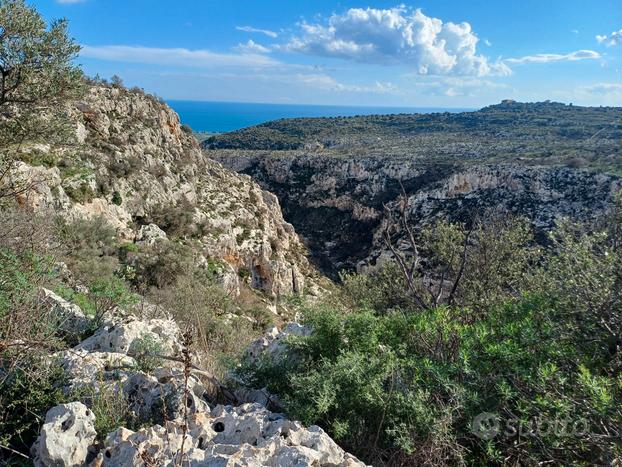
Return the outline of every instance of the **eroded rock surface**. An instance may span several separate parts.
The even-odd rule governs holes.
[[[38,439],[32,449],[35,467],[77,467],[85,464],[89,455],[89,450],[96,438],[95,423],[95,415],[90,409],[80,402],[74,402],[54,407],[48,411]]]
[[[69,390],[82,389],[88,405],[96,395],[112,394],[114,401],[121,397],[133,419],[146,427],[134,432],[123,425],[111,433],[95,433],[95,414],[82,402],[60,405],[49,410],[37,441],[32,448],[35,464],[44,467],[69,467],[84,465],[117,467],[134,466],[165,466],[182,465],[205,466],[251,466],[295,467],[309,466],[352,467],[364,465],[342,449],[317,425],[306,428],[299,423],[267,409],[271,397],[267,392],[248,390],[246,395],[260,403],[247,403],[236,406],[210,404],[207,391],[199,377],[192,370],[186,379],[178,356],[182,346],[178,326],[170,320],[125,318],[109,323],[78,345],[57,355],[70,383]],[[290,335],[307,335],[310,329],[293,322],[282,331],[272,330],[265,339],[254,344],[257,354],[267,353],[272,357],[283,356],[285,338]],[[139,342],[145,339],[159,343],[159,351],[169,358],[164,367],[146,368]],[[96,443],[97,434],[105,442]],[[187,432],[184,441],[184,425]]]
[[[466,164],[457,156],[454,162],[432,162],[419,158],[403,156],[315,154],[311,152],[207,151],[206,155],[241,173],[250,175],[264,188],[279,196],[285,217],[305,240],[316,263],[325,272],[334,276],[340,268],[361,268],[374,263],[385,251],[380,233],[385,205],[394,210],[403,187],[407,195],[411,219],[420,225],[442,218],[464,221],[491,208],[504,208],[510,212],[529,218],[540,233],[549,229],[559,217],[566,216],[577,219],[585,219],[603,212],[622,188],[622,180],[616,176],[562,167],[551,167],[510,164]]]
[[[75,103],[68,111],[75,126],[75,141],[68,141],[68,146],[59,148],[39,144],[24,148],[26,162],[18,162],[13,178],[34,183],[36,189],[21,196],[20,203],[37,211],[58,214],[69,221],[81,218],[103,217],[116,228],[120,240],[149,246],[173,236],[192,241],[199,261],[208,259],[225,263],[236,272],[248,277],[249,285],[273,296],[301,292],[311,271],[305,257],[305,251],[292,226],[283,219],[278,199],[262,189],[247,176],[237,174],[204,156],[193,136],[183,130],[176,113],[154,97],[114,87],[93,86],[83,101]],[[49,167],[35,163],[41,153],[55,160],[54,166]],[[179,223],[182,218],[184,225],[173,227],[169,223]],[[234,294],[237,289],[234,285],[230,289]]]
[[[354,457],[346,453],[320,428],[316,426],[305,428],[299,423],[288,420],[281,415],[270,412],[258,404],[245,404],[239,407],[217,406],[212,411],[193,414],[188,420],[188,429],[185,443],[183,436],[183,419],[178,419],[169,423],[164,427],[158,425],[135,432],[122,428],[107,436],[104,450],[98,454],[98,461],[104,466],[117,467],[146,464],[145,459],[162,466],[180,465],[181,460],[195,466],[271,466],[275,467],[302,466],[352,467],[364,465]]]

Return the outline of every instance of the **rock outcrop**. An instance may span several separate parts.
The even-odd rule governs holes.
[[[96,461],[98,465],[114,467],[133,465],[153,465],[168,466],[186,464],[200,466],[271,466],[276,467],[301,466],[352,467],[364,465],[354,457],[346,453],[320,428],[316,426],[305,428],[299,423],[288,420],[281,415],[270,412],[258,404],[247,404],[237,407],[218,405],[211,411],[192,414],[187,420],[187,433],[184,440],[184,419],[178,419],[168,423],[165,427],[158,425],[135,432],[122,428],[108,435]]]
[[[285,217],[304,239],[319,267],[331,275],[341,268],[359,268],[373,263],[384,252],[380,229],[385,205],[393,209],[403,186],[407,196],[412,218],[422,225],[443,216],[452,220],[465,220],[490,208],[505,208],[511,212],[528,217],[539,232],[550,228],[559,217],[566,216],[578,219],[588,218],[601,212],[608,207],[614,195],[622,189],[622,179],[611,175],[568,168],[504,164],[469,165],[459,163],[432,163],[409,157],[324,155],[300,152],[206,151],[207,155],[233,170],[252,176],[262,187],[275,193],[281,201]]]
[[[305,427],[279,413],[272,412],[261,403],[247,403],[237,406],[211,404],[206,389],[194,370],[186,378],[180,353],[182,348],[179,329],[174,322],[160,319],[115,318],[77,346],[56,355],[69,381],[68,393],[91,394],[85,401],[56,406],[49,410],[39,436],[31,450],[37,467],[75,467],[84,465],[117,467],[150,465],[167,466],[181,465],[204,466],[271,466],[276,467],[301,466],[352,467],[365,465],[342,449],[318,426]],[[147,427],[134,431],[122,426],[110,433],[96,433],[96,415],[87,405],[105,394],[113,394],[114,401],[121,397],[132,419]],[[283,352],[282,340],[289,334],[302,335],[308,333],[308,329],[292,323],[282,332],[272,331],[265,341],[256,345],[258,353],[268,352],[272,357]],[[145,352],[160,354],[156,360],[165,365],[154,368],[145,368]],[[147,349],[140,346],[146,341],[152,344]],[[269,396],[263,399],[267,405]]]
[[[265,357],[275,360],[283,358],[293,358],[285,344],[285,340],[289,337],[297,336],[301,337],[310,335],[312,331],[310,327],[293,322],[286,325],[281,331],[275,326],[270,329],[261,337],[253,342],[246,350],[245,357],[252,361]]]
[[[164,467],[179,465],[206,466],[241,466],[302,467],[306,466],[329,467],[364,467],[363,463],[343,450],[320,428],[316,426],[305,428],[298,422],[288,420],[283,415],[271,412],[258,404],[246,404],[236,407],[219,405],[210,410],[193,413],[185,419],[178,418],[163,425],[155,425],[135,432],[122,427],[107,435],[103,444],[95,444],[94,413],[79,401],[53,407],[48,413],[39,438],[32,449],[36,467],[76,467],[84,465],[116,467],[157,465]]]
[[[33,183],[36,188],[20,198],[20,203],[40,212],[51,212],[69,220],[84,217],[103,217],[117,229],[120,240],[150,245],[172,236],[189,242],[203,258],[224,262],[249,280],[250,285],[271,295],[289,294],[302,291],[310,269],[305,257],[305,251],[292,226],[283,219],[278,199],[262,189],[247,176],[236,174],[204,156],[192,135],[183,130],[176,113],[152,96],[109,86],[93,86],[83,101],[75,103],[68,111],[74,126],[75,140],[60,148],[43,145],[25,147],[23,156],[13,174],[14,178]]]
[[[43,288],[40,291],[39,298],[42,305],[50,308],[51,314],[57,321],[59,331],[68,335],[76,337],[80,336],[89,328],[91,321],[76,304],[70,303],[50,290]]]

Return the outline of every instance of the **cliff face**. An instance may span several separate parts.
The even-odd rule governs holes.
[[[392,209],[403,185],[413,219],[422,225],[440,217],[456,220],[467,220],[489,208],[503,207],[514,213],[530,218],[539,233],[551,227],[558,217],[587,218],[603,210],[622,187],[621,180],[617,177],[574,169],[506,164],[469,165],[449,164],[435,164],[405,157],[320,156],[308,154],[208,151],[208,155],[234,170],[250,175],[266,189],[275,193],[280,199],[286,218],[304,238],[318,265],[330,274],[343,267],[355,268],[374,263],[383,252],[380,230],[384,206]]]
[[[75,140],[60,149],[41,145],[26,147],[15,176],[34,183],[35,189],[19,201],[23,204],[39,211],[51,211],[68,219],[102,216],[116,228],[120,239],[127,241],[164,237],[183,216],[187,229],[177,228],[176,237],[191,241],[203,259],[217,259],[230,265],[230,281],[236,282],[240,271],[249,276],[251,286],[275,295],[302,291],[309,268],[304,249],[291,225],[283,220],[278,199],[274,195],[263,190],[247,176],[233,173],[214,161],[205,158],[192,135],[183,130],[176,113],[153,97],[113,87],[93,87],[83,101],[75,103],[68,111],[75,130]]]

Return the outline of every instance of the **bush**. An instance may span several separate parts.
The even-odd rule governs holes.
[[[96,194],[92,188],[88,184],[82,183],[76,187],[70,186],[63,187],[66,193],[73,201],[79,203],[89,203],[92,199],[96,197]]]
[[[195,206],[185,198],[175,204],[163,205],[157,207],[153,209],[149,216],[149,222],[154,223],[172,237],[190,237],[198,234],[201,230],[194,220]]]
[[[175,276],[175,282],[163,288],[151,290],[148,299],[171,313],[176,322],[182,326],[193,330],[196,346],[201,362],[201,366],[217,376],[225,377],[228,363],[235,358],[239,357],[248,344],[261,333],[263,329],[253,329],[253,325],[243,317],[236,317],[235,313],[244,315],[246,310],[238,309],[233,301],[220,286],[212,283],[197,271]]]
[[[244,367],[241,375],[255,387],[267,385],[269,390],[280,395],[291,415],[307,424],[319,424],[346,447],[374,464],[382,464],[393,455],[399,455],[407,465],[441,465],[503,463],[532,464],[553,458],[560,462],[594,461],[610,462],[616,454],[613,440],[604,443],[597,434],[574,437],[550,433],[528,437],[516,445],[514,436],[499,436],[490,440],[480,439],[471,432],[473,420],[480,413],[492,413],[525,426],[537,419],[588,423],[590,430],[606,429],[613,433],[622,419],[622,394],[617,377],[604,375],[591,365],[591,357],[582,353],[579,346],[558,340],[559,331],[566,328],[548,302],[538,297],[525,297],[522,301],[492,310],[485,319],[474,322],[465,321],[459,310],[441,308],[413,314],[396,312],[380,316],[363,310],[346,315],[324,308],[307,310],[306,321],[314,330],[312,336],[289,341],[294,357],[284,361],[265,361]]]
[[[132,354],[134,354],[140,370],[146,373],[152,371],[162,364],[158,355],[164,355],[164,347],[161,341],[149,334],[144,334],[132,344]]]
[[[183,275],[187,272],[196,269],[195,265],[194,254],[191,248],[183,244],[165,240],[156,241],[154,245],[140,247],[133,263],[135,270],[135,284],[140,287],[147,286],[156,287],[160,288],[170,286],[175,283],[178,277]]]
[[[6,373],[0,370],[0,463],[4,465],[3,461],[17,460],[13,450],[28,456],[30,448],[38,435],[40,427],[45,417],[47,410],[55,405],[68,402],[64,396],[61,388],[65,380],[63,370],[59,367],[47,364],[38,360],[29,360],[27,368],[19,369]]]
[[[137,295],[131,292],[123,280],[117,277],[112,277],[100,279],[95,281],[91,284],[88,296],[94,306],[95,313],[94,318],[94,326],[99,327],[102,323],[104,316],[116,308],[126,309],[138,303],[139,299]]]
[[[118,191],[114,191],[111,200],[113,204],[118,205],[118,206],[122,204],[122,199],[121,195]]]
[[[104,218],[100,217],[92,219],[81,219],[71,222],[59,217],[56,221],[56,237],[60,244],[63,257],[69,268],[77,277],[88,284],[104,277],[111,277],[119,268],[119,262],[117,256],[117,248],[116,231]]]
[[[140,427],[136,415],[131,411],[129,402],[121,389],[117,386],[107,386],[104,381],[100,381],[97,390],[94,385],[87,385],[73,391],[67,399],[83,401],[93,412],[95,416],[95,429],[97,433],[96,441],[103,442],[108,434],[122,426],[131,429],[139,429]]]
[[[618,436],[622,417],[622,257],[622,207],[618,206],[601,221],[587,225],[562,222],[551,235],[547,249],[536,248],[525,225],[502,217],[485,226],[476,224],[469,234],[462,226],[442,223],[421,234],[420,250],[426,259],[429,277],[451,278],[462,268],[462,278],[452,306],[421,306],[410,292],[401,269],[392,265],[366,276],[346,275],[338,292],[314,305],[302,307],[304,322],[313,328],[311,336],[288,339],[289,355],[286,359],[262,359],[257,362],[243,361],[237,376],[253,387],[265,387],[279,395],[290,415],[308,424],[319,424],[346,448],[374,465],[534,465],[554,462],[562,465],[611,464],[622,455]],[[456,259],[466,244],[469,261]],[[425,293],[426,281],[418,282]]]

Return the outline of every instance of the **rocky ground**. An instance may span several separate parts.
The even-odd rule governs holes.
[[[33,187],[18,198],[22,208],[68,221],[102,218],[114,228],[119,245],[139,247],[161,244],[182,244],[191,249],[200,267],[215,269],[219,281],[230,297],[237,297],[246,286],[256,291],[267,302],[291,294],[319,294],[322,277],[307,259],[308,252],[320,270],[334,277],[340,268],[361,268],[379,263],[387,253],[380,239],[386,210],[397,210],[398,198],[405,191],[407,208],[419,226],[441,218],[468,221],[473,213],[501,207],[530,218],[537,231],[544,232],[560,217],[585,218],[602,212],[622,186],[619,177],[571,168],[531,166],[508,163],[464,164],[402,156],[322,154],[311,149],[292,152],[202,150],[174,112],[156,98],[117,86],[93,85],[85,98],[68,107],[73,137],[61,147],[26,145],[13,176]],[[96,319],[52,290],[37,288],[39,302],[51,311],[65,346],[48,357],[61,366],[63,391],[70,401],[50,409],[31,452],[37,466],[195,465],[200,466],[363,466],[317,426],[305,427],[279,413],[279,400],[264,389],[247,388],[232,379],[227,388],[202,367],[201,354],[191,352],[190,338],[166,311],[141,299],[140,309],[115,307]],[[310,330],[294,322],[280,330],[272,328],[246,350],[246,359],[256,360],[268,352],[272,358],[296,358],[285,354],[284,338],[288,335],[307,335]],[[65,285],[75,293],[87,288],[74,281]]]
[[[175,322],[168,319],[142,320],[130,315],[111,315],[100,329],[74,347],[49,356],[59,361],[65,374],[66,392],[90,394],[91,408],[96,398],[112,394],[122,397],[136,426],[131,429],[121,426],[108,433],[97,432],[97,414],[80,400],[56,406],[48,411],[38,439],[31,450],[36,466],[168,466],[181,465],[204,466],[330,466],[352,467],[364,465],[341,448],[320,428],[314,425],[308,428],[266,408],[268,399],[248,391],[237,392],[237,406],[216,404],[206,386],[211,382],[193,362],[194,356],[188,352],[184,338]],[[78,334],[89,327],[89,320],[75,304],[70,304],[49,291],[43,290],[41,295],[62,321],[72,325],[67,330]],[[256,359],[263,352],[277,354],[282,350],[281,341],[288,333],[301,331],[290,327],[282,334],[275,330],[254,344],[247,355]],[[157,345],[159,352],[158,365],[147,370],[144,363],[146,357],[143,344],[146,340]],[[243,397],[261,402],[246,402]]]

